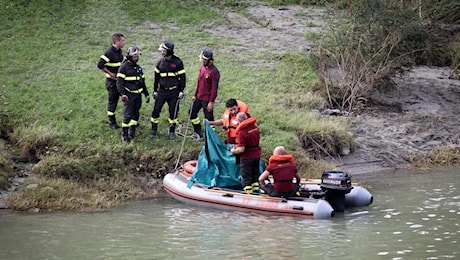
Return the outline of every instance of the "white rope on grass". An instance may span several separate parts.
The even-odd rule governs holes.
[[[193,100],[192,102],[189,111],[188,118],[185,129],[185,131],[182,143],[178,157],[176,162],[175,167],[174,169],[177,170],[178,168],[179,163],[183,150],[185,142],[187,135],[188,127],[190,122],[191,112],[192,112]],[[180,99],[179,99],[176,104],[175,114],[176,114],[177,108],[180,101]]]

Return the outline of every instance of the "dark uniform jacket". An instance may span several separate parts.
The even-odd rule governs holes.
[[[174,55],[173,54],[170,60],[164,59],[166,58],[161,58],[158,62],[155,69],[154,92],[158,92],[160,90],[173,90],[178,88],[179,91],[182,92],[184,91],[186,80],[185,71],[183,63],[179,58]]]
[[[121,95],[125,95],[128,93],[142,93],[147,96],[149,95],[145,83],[145,77],[143,71],[141,67],[126,60],[120,68],[117,74],[117,89]]]
[[[118,49],[113,46],[111,46],[105,51],[103,55],[101,55],[99,60],[96,66],[100,69],[104,69],[102,68],[107,67],[109,71],[115,74],[117,74],[118,69],[121,65],[124,58],[121,49]],[[110,78],[110,75],[106,74],[106,78]]]

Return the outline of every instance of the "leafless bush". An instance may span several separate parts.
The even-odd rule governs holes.
[[[396,74],[404,72],[414,61],[414,53],[422,51],[426,34],[418,21],[413,21],[414,12],[404,12],[398,16],[396,12],[376,13],[373,7],[369,7],[369,15],[364,18],[356,16],[359,12],[330,22],[330,27],[325,34],[318,48],[318,68],[323,90],[328,98],[329,106],[350,112],[359,108],[367,103],[369,94],[377,88],[392,86],[391,78]]]

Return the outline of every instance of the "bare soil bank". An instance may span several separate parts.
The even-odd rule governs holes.
[[[460,122],[459,118],[460,108],[458,104],[460,97],[460,80],[448,79],[452,71],[448,68],[439,68],[417,67],[406,76],[394,79],[397,84],[395,89],[387,93],[374,94],[373,101],[378,105],[371,108],[365,113],[352,118],[353,122],[353,128],[349,130],[354,133],[358,147],[355,152],[339,160],[336,165],[348,171],[357,173],[398,168],[406,165],[405,156],[409,154],[421,155],[433,152],[437,147],[458,146],[460,139]]]
[[[375,107],[370,108],[363,114],[349,116],[353,126],[350,130],[355,136],[358,146],[356,150],[348,156],[333,159],[329,158],[338,168],[355,174],[360,173],[390,170],[407,165],[406,154],[423,154],[431,152],[437,147],[459,145],[459,117],[460,107],[457,103],[460,98],[460,80],[448,79],[452,71],[448,68],[439,68],[417,67],[403,77],[395,78],[396,88],[388,93],[376,93],[372,98]],[[294,50],[309,52],[313,43],[306,37],[312,33],[319,33],[332,14],[325,9],[313,7],[290,6],[279,8],[274,8],[260,5],[248,8],[249,18],[236,13],[221,13],[230,22],[226,25],[210,28],[208,32],[217,36],[234,38],[239,44],[233,46],[229,46],[223,51],[234,52],[251,52],[252,48],[262,49],[276,53],[281,53]],[[266,63],[271,62],[258,60],[253,62]]]

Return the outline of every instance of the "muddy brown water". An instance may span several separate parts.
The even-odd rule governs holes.
[[[423,172],[410,172],[400,171],[392,173],[357,175],[353,179],[364,183],[375,197],[374,203],[368,207],[351,209],[328,220],[316,220],[255,214],[231,211],[225,211],[189,206],[178,202],[167,196],[153,200],[135,202],[125,207],[102,213],[64,213],[24,215],[0,210],[0,259],[314,259],[429,259],[460,258],[460,250],[458,245],[460,238],[460,202],[459,177],[460,167]]]

